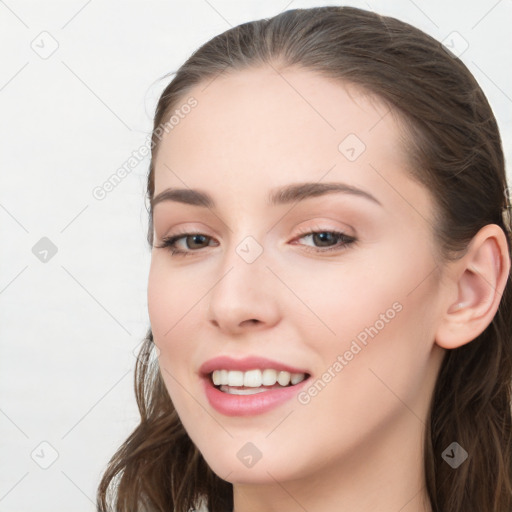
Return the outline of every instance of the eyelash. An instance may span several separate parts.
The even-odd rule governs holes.
[[[299,232],[299,238],[303,238],[306,236],[324,233],[334,234],[337,240],[343,240],[341,243],[339,242],[334,246],[322,249],[309,248],[307,252],[322,253],[345,249],[352,245],[357,240],[353,237],[349,236],[342,232],[333,230],[318,230],[316,231],[307,230]],[[204,236],[208,239],[213,238],[198,232],[186,232],[166,237],[162,239],[162,244],[154,247],[159,248],[165,248],[170,251],[171,256],[189,256],[199,251],[200,249],[184,251],[175,248],[175,243],[182,238],[184,238],[197,235]]]

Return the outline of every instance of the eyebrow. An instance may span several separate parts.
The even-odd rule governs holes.
[[[274,206],[281,205],[334,193],[343,193],[365,198],[379,205],[383,206],[372,194],[354,186],[338,182],[326,183],[313,182],[311,183],[296,183],[284,186],[271,190],[268,199],[268,206]],[[151,204],[152,210],[158,204],[165,201],[171,201],[213,209],[216,205],[214,200],[211,195],[201,190],[187,189],[167,188],[152,199]]]

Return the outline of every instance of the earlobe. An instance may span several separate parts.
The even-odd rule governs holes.
[[[452,272],[453,277],[446,291],[446,296],[451,298],[447,303],[436,334],[436,343],[440,346],[447,349],[453,349],[468,343],[480,335],[492,321],[496,313],[506,284],[510,269],[510,260],[506,237],[502,229],[494,223],[483,227],[472,240],[465,255],[453,263]]]

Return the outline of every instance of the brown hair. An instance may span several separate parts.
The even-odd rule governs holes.
[[[243,24],[226,31],[204,44],[181,66],[160,97],[155,114],[152,141],[152,155],[146,193],[151,201],[154,193],[154,163],[160,139],[158,129],[194,86],[215,79],[219,74],[262,65],[275,65],[280,69],[295,66],[362,87],[392,107],[406,124],[414,177],[428,188],[437,206],[436,232],[441,253],[446,258],[458,258],[479,229],[488,224],[498,224],[506,233],[510,254],[510,231],[501,214],[508,205],[503,153],[496,119],[479,85],[463,63],[432,37],[399,20],[356,8],[331,6],[286,11],[274,17]],[[512,424],[511,405],[512,371],[512,284],[509,276],[497,313],[485,331],[472,342],[453,350],[447,351],[439,373],[430,408],[424,450],[424,464],[428,496],[435,512],[503,512],[512,510]],[[186,433],[168,395],[156,363],[149,362],[154,340],[149,328],[134,374],[136,394],[141,422],[109,462],[98,489],[98,510],[134,511],[143,510],[187,512],[204,498],[210,512],[225,512],[233,507],[233,486],[214,474]],[[470,454],[468,460],[454,471],[442,458],[442,452],[455,440]],[[152,212],[149,208],[148,243],[153,244]]]

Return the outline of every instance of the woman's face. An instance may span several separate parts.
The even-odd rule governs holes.
[[[409,178],[397,120],[387,107],[358,90],[301,69],[278,73],[268,66],[216,78],[193,89],[178,109],[171,131],[163,136],[155,164],[155,198],[169,188],[186,192],[154,204],[154,239],[148,289],[148,310],[163,379],[186,431],[216,474],[233,483],[261,483],[306,478],[350,465],[351,469],[385,453],[399,462],[405,456],[388,451],[407,444],[407,450],[420,454],[422,432],[434,383],[444,351],[434,343],[442,290],[433,237],[433,203],[426,189]],[[255,394],[239,395],[241,388],[218,390],[202,372],[205,363],[221,355],[235,359],[233,366],[215,361],[205,370],[280,370],[263,372],[270,379],[288,367],[310,377],[292,387],[258,388]],[[220,372],[233,387],[242,381],[259,386],[257,372],[241,373]],[[193,190],[209,195],[212,203],[187,204]],[[180,236],[172,248],[183,253],[171,254],[171,248],[157,248],[170,236]],[[244,364],[238,362],[249,357],[271,359]],[[307,183],[311,185],[298,190],[294,186]],[[327,193],[326,185],[339,187]]]

